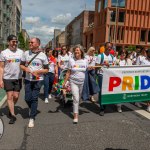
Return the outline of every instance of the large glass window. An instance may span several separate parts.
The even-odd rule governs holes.
[[[117,7],[115,6],[120,7],[125,7],[125,0],[112,0],[112,5],[111,3],[112,7]]]
[[[146,34],[146,30],[141,30],[141,36],[140,41],[144,42],[145,40]]]
[[[99,1],[98,6],[98,12],[102,11],[101,10],[101,1]]]
[[[119,16],[118,21],[120,22],[124,22],[125,16],[125,12],[119,12]]]
[[[111,14],[110,18],[111,22],[115,22],[116,16],[116,11],[111,11],[111,12],[110,16]]]
[[[104,8],[108,7],[108,0],[104,0]]]
[[[148,37],[148,42],[150,42],[150,32],[149,30]]]

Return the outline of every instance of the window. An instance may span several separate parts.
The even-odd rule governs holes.
[[[148,42],[150,42],[150,32],[149,30],[148,37]]]
[[[125,12],[119,12],[119,16],[118,21],[120,22],[124,22],[125,16]]]
[[[111,11],[111,12],[110,16],[111,14],[110,19],[111,22],[115,22],[116,16],[116,11]]]
[[[112,0],[112,5],[111,3],[112,7],[117,7],[115,6],[120,7],[125,7],[125,0]]]
[[[101,10],[101,0],[100,0],[98,4],[98,12],[102,11]]]
[[[146,32],[146,30],[141,30],[141,34],[140,41],[141,41],[145,42]]]
[[[104,0],[104,8],[108,7],[108,0]]]

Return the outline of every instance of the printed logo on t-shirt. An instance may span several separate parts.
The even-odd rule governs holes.
[[[86,66],[84,65],[78,65],[76,64],[72,67],[75,68],[86,68]]]
[[[10,59],[6,61],[9,63],[19,63],[20,61],[20,59]]]
[[[40,64],[35,62],[31,62],[30,65],[31,66],[40,66]],[[27,64],[29,63],[28,61]]]

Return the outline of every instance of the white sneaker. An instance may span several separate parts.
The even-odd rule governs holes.
[[[49,103],[48,98],[45,98],[45,102],[46,104]]]
[[[96,101],[92,95],[91,98],[91,102],[95,103]]]
[[[52,97],[51,93],[50,95],[49,93],[49,99],[53,98]]]
[[[120,114],[122,111],[121,106],[117,106],[117,110]]]
[[[28,126],[29,128],[33,128],[34,126],[34,119],[29,119],[29,123]]]
[[[149,107],[148,105],[147,110],[150,114],[150,106]]]
[[[135,102],[135,105],[140,108],[142,108],[142,106],[139,102]]]

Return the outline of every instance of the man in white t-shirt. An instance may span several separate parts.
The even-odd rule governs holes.
[[[4,88],[6,92],[7,97],[7,101],[9,110],[9,115],[10,119],[9,124],[14,124],[16,120],[14,109],[15,104],[17,103],[20,91],[22,86],[22,82],[21,77],[22,79],[22,73],[20,69],[20,64],[23,53],[23,51],[17,48],[17,45],[18,41],[16,36],[14,35],[9,35],[7,39],[8,43],[8,48],[1,52],[0,57],[0,88]]]
[[[102,54],[100,54],[97,56],[96,65],[106,66],[109,67],[109,66],[114,64],[114,58],[110,53],[111,48],[112,50],[112,43],[108,42],[105,44],[105,52]],[[98,75],[98,77],[99,81],[98,81],[100,89],[99,95],[100,111],[100,115],[103,116],[104,116],[104,114],[105,106],[101,105],[101,95],[102,87],[103,73],[102,69],[98,70],[97,69]]]
[[[44,53],[39,51],[40,41],[40,39],[36,38],[31,38],[29,44],[30,50],[29,50],[24,53],[24,55],[21,60],[21,64],[20,66],[22,70],[26,72],[25,83],[25,100],[30,110],[30,116],[28,127],[34,127],[34,122],[36,114],[37,114],[38,98],[40,91],[40,89],[42,85],[42,81],[44,78],[43,74],[48,72],[48,61],[47,57]],[[34,56],[34,60],[33,58]],[[31,60],[32,58],[32,62]]]

